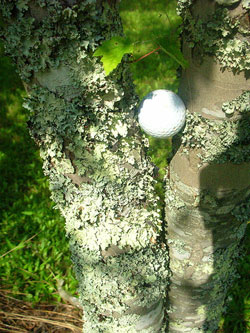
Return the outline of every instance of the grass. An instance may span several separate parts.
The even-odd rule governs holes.
[[[66,282],[66,288],[76,290],[77,283],[73,276],[68,246],[64,230],[64,222],[57,211],[53,209],[53,204],[50,199],[47,180],[43,175],[41,162],[38,151],[29,135],[26,124],[28,114],[22,107],[22,98],[26,95],[22,85],[8,58],[3,57],[3,49],[1,48],[0,68],[1,74],[0,84],[1,88],[0,95],[0,172],[1,176],[0,185],[0,214],[1,228],[0,241],[1,245],[0,256],[0,268],[1,284],[16,294],[20,295],[23,299],[38,302],[45,300],[59,299],[57,293],[56,278],[63,278]]]
[[[179,26],[181,22],[181,18],[176,15],[175,5],[175,1],[160,1],[156,0],[144,1],[137,1],[127,0],[121,2],[120,9],[121,16],[124,28],[124,33],[134,44],[134,51],[132,55],[133,61],[131,67],[133,78],[136,88],[136,92],[141,98],[151,91],[158,89],[168,89],[177,92],[178,86],[178,81],[176,73],[179,64],[171,57],[161,50],[159,50],[145,57],[144,56],[156,49],[161,45],[169,52],[179,58],[180,58]],[[148,154],[159,169],[158,182],[156,186],[157,193],[160,198],[159,206],[163,213],[164,197],[163,180],[167,163],[167,156],[171,149],[171,143],[169,139],[157,139],[147,136],[150,143],[150,148]]]
[[[1,227],[0,240],[1,244],[0,255],[0,265],[1,287],[9,290],[23,300],[35,303],[44,301],[51,302],[59,300],[56,283],[56,278],[63,278],[65,282],[65,289],[74,294],[77,288],[77,282],[74,278],[67,241],[64,230],[64,222],[57,211],[53,209],[54,204],[51,202],[47,179],[43,176],[42,165],[37,148],[30,138],[26,125],[28,114],[22,107],[22,98],[26,95],[22,85],[9,60],[3,56],[3,49],[0,48],[0,173],[0,215]],[[132,60],[136,60],[147,54],[158,47],[159,43],[170,52],[176,54],[179,58],[178,26],[181,20],[175,14],[175,1],[154,0],[142,1],[125,0],[121,4],[121,14],[125,28],[123,32],[136,42]],[[176,74],[178,63],[159,50],[144,58],[131,64],[131,68],[138,93],[140,97],[155,89],[162,88],[177,91],[178,81]],[[250,265],[250,246],[248,241],[248,253],[239,264],[239,272],[240,278],[231,289],[229,295],[231,299],[226,315],[221,319],[220,332],[235,332],[239,333],[250,332],[246,325],[250,323],[250,303],[248,290]],[[163,198],[163,188],[161,184],[167,164],[166,157],[171,148],[170,140],[162,140],[150,139],[150,149],[149,153],[154,163],[160,168],[157,187],[158,194]],[[247,239],[250,238],[249,227]]]
[[[144,1],[135,1],[127,0],[121,2],[120,8],[124,29],[124,33],[134,44],[133,60],[135,61],[159,47],[160,44],[171,53],[178,57],[181,57],[179,48],[178,29],[181,19],[175,14],[175,1],[160,1],[156,0]],[[149,92],[156,89],[169,89],[177,92],[178,84],[176,77],[176,71],[179,65],[176,61],[161,50],[158,51],[148,56],[137,62],[132,63],[131,68],[136,86],[136,90],[140,98]]]

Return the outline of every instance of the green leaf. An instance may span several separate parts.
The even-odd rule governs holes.
[[[94,52],[94,56],[101,56],[102,58],[101,60],[103,64],[106,77],[113,70],[114,70],[121,61],[123,56],[128,53],[132,53],[133,49],[133,45],[129,39],[125,37],[116,36],[111,39],[107,41],[104,41],[100,47]]]

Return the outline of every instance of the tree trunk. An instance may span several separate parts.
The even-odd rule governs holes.
[[[182,134],[173,139],[174,156],[171,160],[166,195],[166,217],[168,224],[168,235],[170,266],[172,273],[169,296],[169,332],[216,332],[224,306],[227,290],[236,276],[236,266],[240,251],[241,242],[250,214],[250,162],[249,108],[250,98],[249,71],[250,67],[249,50],[250,33],[246,2],[242,1],[229,6],[223,6],[230,1],[198,1],[179,1],[178,8],[183,18],[183,51],[190,65],[182,74],[179,92],[188,109],[186,126]]]
[[[125,59],[107,78],[99,60],[92,55],[103,40],[122,33],[121,25],[114,1],[91,0],[19,1],[13,2],[0,0],[6,51],[16,63],[29,95],[25,104],[32,114],[29,123],[30,132],[40,149],[45,174],[49,176],[52,198],[65,218],[76,274],[79,284],[80,299],[84,309],[84,332],[163,332],[167,329],[164,313],[164,299],[168,278],[168,262],[163,229],[154,188],[154,167],[146,157],[147,140],[141,134],[133,114],[137,103]],[[246,10],[247,1],[237,2],[224,10],[223,4],[231,1],[194,1],[179,1],[179,11],[184,19],[183,50],[191,65],[183,74],[179,93],[188,107],[187,124],[182,135],[173,139],[174,151],[166,194],[167,215],[172,276],[169,298],[169,332],[212,332],[216,330],[228,287],[235,277],[235,267],[249,212],[249,97],[249,56],[247,52],[249,41],[249,22]]]
[[[32,136],[40,148],[44,171],[49,178],[52,198],[61,213],[65,218],[65,227],[69,239],[76,276],[79,282],[80,299],[84,310],[84,332],[156,332],[165,330],[164,306],[166,285],[168,281],[168,260],[154,185],[154,167],[145,155],[148,143],[142,135],[134,116],[134,111],[138,101],[133,89],[126,59],[106,78],[99,58],[93,57],[93,53],[103,40],[122,34],[121,24],[114,1],[88,0],[82,1],[70,0],[7,1],[1,0],[2,28],[6,51],[12,57],[25,84],[28,95],[24,105],[31,111],[29,127]]]

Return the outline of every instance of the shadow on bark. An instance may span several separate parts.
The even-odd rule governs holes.
[[[170,240],[177,236],[179,244],[170,245],[170,258],[175,260],[174,265],[178,262],[187,261],[182,267],[174,266],[174,273],[170,287],[170,306],[178,308],[178,314],[170,313],[171,321],[177,322],[183,318],[189,327],[202,327],[202,332],[215,332],[217,328],[222,313],[228,310],[227,304],[230,300],[230,287],[238,284],[237,280],[240,276],[238,266],[241,256],[245,254],[243,243],[243,238],[249,218],[244,211],[249,201],[249,186],[247,169],[239,165],[234,165],[229,164],[209,164],[203,168],[200,174],[200,197],[199,207],[189,212],[185,209],[178,211],[178,218],[170,228]],[[225,326],[225,332],[237,332],[244,333],[248,330],[244,317],[245,309],[243,295],[240,295],[237,304],[238,308],[235,314],[235,320],[229,330]],[[179,331],[170,326],[170,332],[181,332],[183,328]],[[237,149],[237,145],[231,145],[230,150]],[[226,155],[226,153],[216,157],[220,159]],[[241,127],[237,129],[240,136]],[[228,174],[223,177],[224,172]]]
[[[249,115],[236,112],[230,118],[226,118],[221,105],[226,101],[230,101],[248,89],[244,76],[233,76],[230,71],[221,72],[219,66],[215,65],[212,59],[206,58],[202,63],[199,57],[199,50],[190,51],[184,44],[184,53],[190,62],[190,67],[183,73],[179,91],[189,111],[184,135],[178,135],[173,138],[173,152],[171,157],[169,190],[167,190],[167,205],[166,214],[168,225],[170,256],[170,264],[173,274],[171,281],[169,296],[170,309],[169,313],[170,321],[169,332],[173,333],[182,332],[191,332],[193,328],[203,332],[216,332],[222,313],[226,310],[225,303],[230,288],[239,275],[237,271],[237,266],[240,257],[244,252],[242,244],[248,220],[249,190],[249,158],[247,152],[249,148]],[[231,327],[231,332],[240,326],[242,331],[236,332],[245,333],[247,329],[243,313],[238,313],[238,317],[243,319],[239,324],[235,323],[235,328]],[[243,298],[239,301],[239,311],[244,311]],[[233,127],[232,123],[237,123],[237,128]],[[205,158],[205,164],[201,157]]]
[[[249,202],[249,164],[242,162],[238,164],[230,162],[235,154],[244,154],[243,146],[249,144],[249,136],[246,131],[250,124],[248,119],[243,117],[238,123],[237,136],[237,140],[225,151],[220,155],[216,156],[213,162],[201,170],[200,177],[201,203],[200,212],[203,217],[204,225],[205,229],[210,230],[212,238],[212,252],[208,251],[202,259],[204,261],[213,261],[213,272],[205,284],[200,286],[201,294],[204,295],[204,304],[207,304],[205,312],[207,317],[203,325],[204,332],[210,327],[214,317],[213,329],[217,327],[218,322],[221,313],[227,310],[227,304],[230,299],[228,292],[233,283],[237,284],[237,280],[240,276],[237,269],[241,255],[245,253],[244,251],[243,242],[249,217],[247,214],[246,207]],[[244,322],[244,313],[239,313],[244,310],[244,299],[242,297],[239,304],[238,321],[235,326],[230,328],[231,332],[236,330],[242,333],[247,332],[246,322]],[[242,331],[237,330],[238,323]],[[224,163],[221,161],[229,161]]]

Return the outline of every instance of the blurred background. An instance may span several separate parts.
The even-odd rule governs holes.
[[[0,245],[0,332],[81,332],[81,312],[65,305],[59,295],[57,285],[57,279],[64,279],[64,289],[77,297],[77,282],[74,277],[67,240],[65,236],[63,220],[53,206],[48,188],[48,182],[42,171],[42,165],[38,150],[29,135],[26,123],[28,119],[28,111],[22,108],[22,100],[25,96],[24,88],[16,73],[15,68],[4,54],[3,46],[0,42]],[[157,89],[167,89],[177,92],[178,88],[177,70],[179,66],[177,59],[181,59],[179,36],[181,19],[176,14],[176,0],[123,0],[120,5],[120,11],[124,27],[124,34],[134,42],[134,51],[131,58],[131,69],[137,93],[141,98],[151,91]],[[250,234],[249,229],[246,243],[247,253],[239,263],[239,279],[228,293],[229,305],[221,321],[219,332],[241,333],[250,332],[250,295],[249,284],[250,260]],[[171,149],[171,142],[167,140],[150,139],[149,155],[159,169],[157,191],[161,199],[160,206],[163,207],[164,195],[163,179],[167,165],[167,156]],[[160,43],[168,53],[157,49]]]

